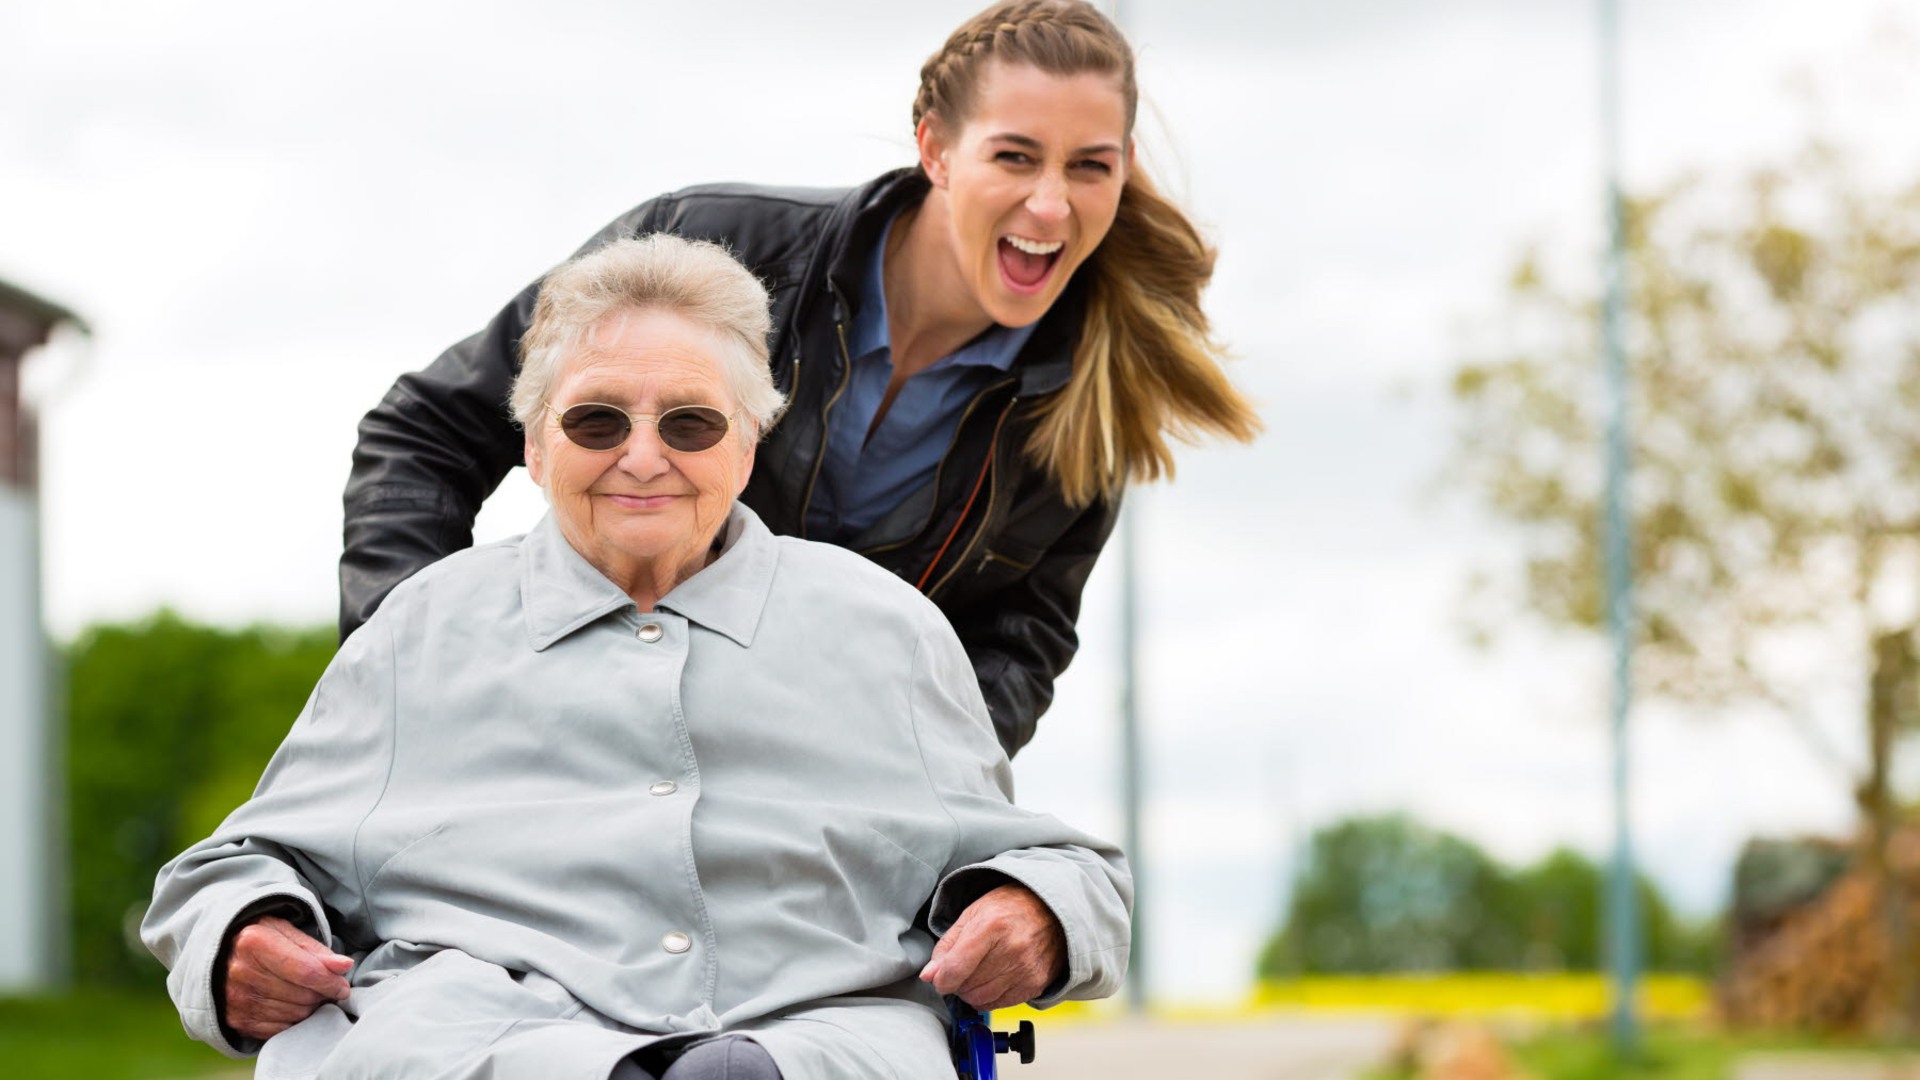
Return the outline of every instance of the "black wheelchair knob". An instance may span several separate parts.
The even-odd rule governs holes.
[[[997,1053],[1017,1052],[1020,1064],[1030,1064],[1035,1058],[1035,1028],[1031,1021],[1021,1020],[1016,1031],[1011,1033],[1001,1032],[994,1033],[995,1049]]]

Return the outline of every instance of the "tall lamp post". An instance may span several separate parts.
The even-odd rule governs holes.
[[[1144,1013],[1148,1000],[1146,940],[1143,924],[1146,861],[1142,846],[1141,807],[1143,792],[1143,768],[1138,704],[1137,573],[1138,532],[1135,506],[1127,506],[1120,515],[1122,570],[1122,645],[1123,682],[1121,703],[1123,840],[1134,878],[1134,914],[1127,982],[1129,1012]]]
[[[1127,981],[1129,1012],[1144,1014],[1148,1001],[1147,938],[1143,929],[1145,921],[1148,865],[1142,834],[1141,811],[1144,794],[1144,769],[1139,715],[1138,612],[1138,549],[1137,502],[1122,509],[1118,526],[1121,555],[1122,612],[1121,617],[1121,794],[1123,818],[1123,842],[1134,880],[1134,912]],[[1109,14],[1116,27],[1124,28],[1121,0],[1109,0]]]
[[[63,768],[55,720],[54,668],[41,617],[38,439],[34,413],[21,390],[25,358],[63,324],[87,329],[70,311],[0,281],[0,993],[51,989],[63,982],[66,974],[63,853]]]
[[[1613,653],[1611,729],[1614,850],[1606,896],[1608,954],[1612,980],[1612,1036],[1617,1054],[1629,1058],[1637,1051],[1636,990],[1639,975],[1640,939],[1629,811],[1629,716],[1631,700],[1631,664],[1634,641],[1633,582],[1633,543],[1628,492],[1629,448],[1628,426],[1629,400],[1624,338],[1626,267],[1624,205],[1619,182],[1619,63],[1618,0],[1599,0],[1600,43],[1601,127],[1608,239],[1604,265],[1604,292],[1601,330],[1606,401],[1604,532],[1607,618]]]

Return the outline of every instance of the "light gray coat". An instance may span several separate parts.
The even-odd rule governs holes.
[[[623,1055],[655,1041],[748,1032],[771,1053],[787,1078],[949,1078],[939,998],[916,978],[936,939],[975,896],[1010,877],[1032,888],[1066,928],[1068,972],[1038,1003],[1111,994],[1128,960],[1130,878],[1115,848],[1011,802],[1010,770],[989,725],[971,666],[943,616],[908,585],[842,549],[771,535],[749,510],[734,506],[720,556],[645,613],[570,547],[550,516],[527,536],[454,555],[411,578],[343,646],[246,805],[160,872],[142,937],[170,971],[169,988],[190,1033],[231,1055],[259,1049],[220,1027],[213,966],[238,917],[277,897],[292,901],[316,936],[356,958],[353,997],[268,1042],[261,1076],[603,1077]]]

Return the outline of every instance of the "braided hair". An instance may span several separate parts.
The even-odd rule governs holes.
[[[970,114],[979,77],[987,60],[996,58],[1006,62],[1031,64],[1053,75],[1071,75],[1089,71],[1120,76],[1129,136],[1133,126],[1137,103],[1133,51],[1115,26],[1095,7],[1079,0],[1011,0],[986,9],[958,28],[922,68],[920,86],[913,105],[912,119],[915,130],[926,115],[957,126]]]
[[[1262,426],[1251,404],[1232,386],[1220,364],[1226,350],[1213,337],[1199,298],[1212,275],[1216,253],[1177,206],[1159,194],[1142,169],[1130,168],[1112,228],[1079,272],[1090,275],[1086,318],[1078,332],[1069,384],[1038,406],[1037,422],[1026,448],[1028,457],[1052,476],[1071,505],[1116,496],[1129,480],[1147,481],[1174,474],[1172,439],[1191,443],[1203,435],[1222,435],[1242,442],[1251,440]],[[991,62],[1030,65],[1051,75],[1103,74],[1117,77],[1124,102],[1127,139],[1131,141],[1138,100],[1133,51],[1112,21],[1086,0],[1004,0],[966,21],[924,65],[912,112],[915,129],[925,120],[957,132],[971,115],[980,81]]]

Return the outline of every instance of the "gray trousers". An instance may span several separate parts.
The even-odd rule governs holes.
[[[609,1080],[781,1080],[781,1074],[772,1058],[756,1043],[744,1036],[731,1035],[687,1049],[651,1072],[630,1058],[616,1068]],[[637,1056],[646,1059],[646,1053]]]

